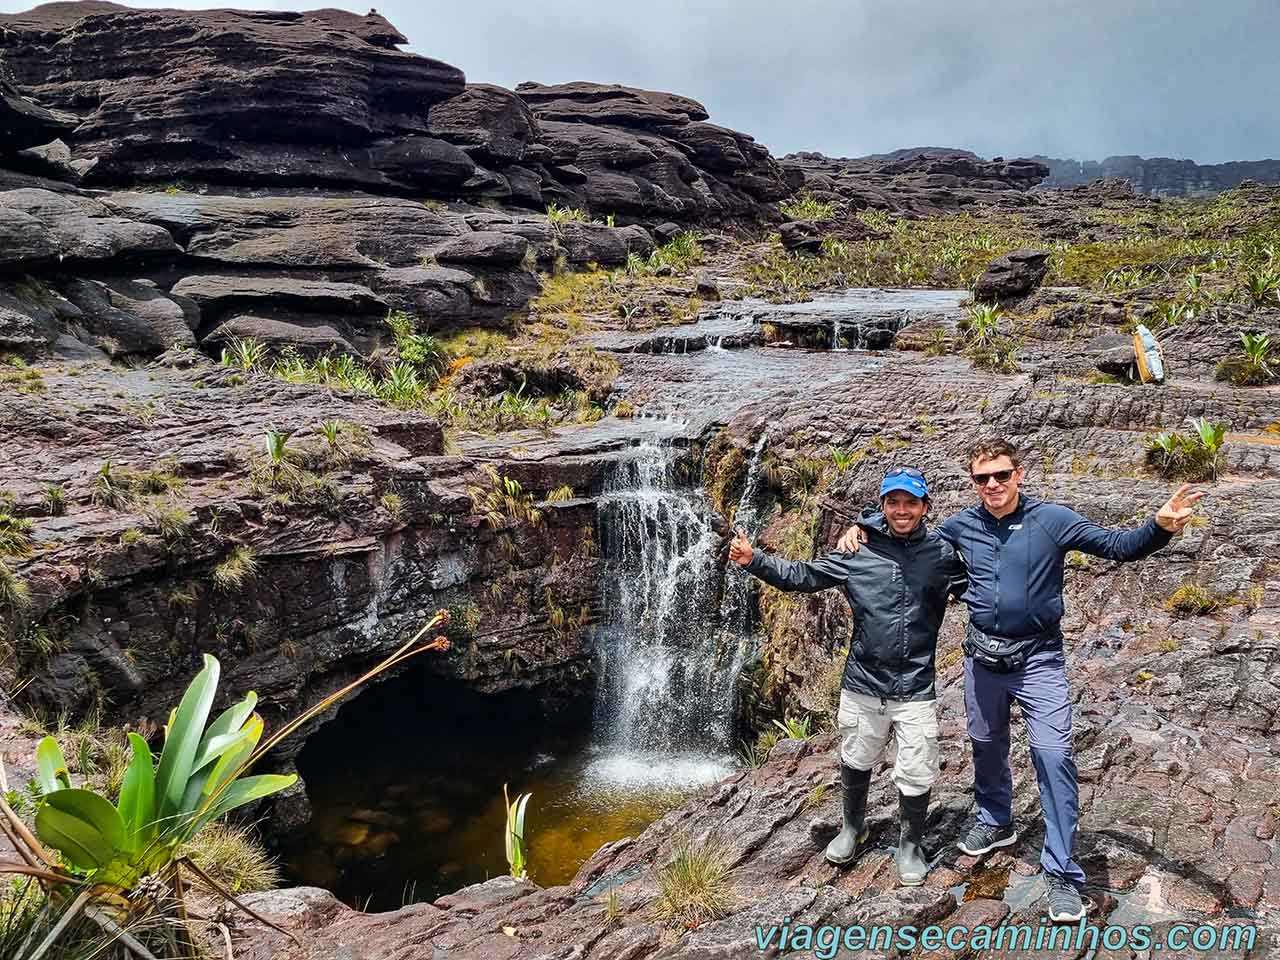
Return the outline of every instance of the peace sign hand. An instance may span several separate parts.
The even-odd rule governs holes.
[[[1202,491],[1191,492],[1193,484],[1183,484],[1159,510],[1156,515],[1156,523],[1166,531],[1173,533],[1180,531],[1190,520],[1194,514],[1194,505],[1206,494]]]

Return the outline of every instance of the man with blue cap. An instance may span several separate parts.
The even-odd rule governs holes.
[[[926,528],[924,519],[930,507],[928,484],[916,469],[899,467],[889,471],[880,486],[881,512],[862,517],[869,539],[858,553],[831,552],[810,562],[784,560],[753,549],[741,529],[730,547],[730,558],[758,578],[780,590],[810,592],[842,586],[852,608],[854,627],[843,675],[837,723],[841,736],[842,830],[825,849],[826,860],[839,866],[853,862],[868,834],[863,823],[872,770],[893,733],[897,748],[892,778],[899,791],[901,825],[896,864],[903,885],[923,884],[929,866],[923,842],[930,791],[939,774],[938,726],[934,685],[936,643],[949,596],[963,593],[967,577],[957,550]]]

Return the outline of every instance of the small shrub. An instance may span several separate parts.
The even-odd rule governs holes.
[[[692,929],[706,922],[721,918],[727,915],[734,901],[731,886],[730,854],[723,841],[714,836],[698,843],[684,835],[675,840],[673,859],[658,871],[659,894],[654,906],[657,917],[674,925]]]
[[[1201,585],[1193,583],[1187,583],[1176,589],[1164,602],[1164,608],[1169,612],[1187,615],[1201,615],[1211,612],[1220,606],[1221,601]]]
[[[1257,269],[1246,275],[1243,282],[1243,286],[1246,293],[1255,306],[1261,306],[1280,299],[1280,272],[1275,267],[1268,264]]]
[[[807,812],[816,809],[826,800],[829,790],[827,784],[821,784],[814,787],[806,797],[801,807],[801,812]]]
[[[1277,374],[1271,365],[1272,360],[1271,356],[1272,344],[1267,333],[1250,333],[1242,332],[1240,336],[1242,347],[1242,355],[1226,358],[1219,363],[1214,371],[1216,379],[1244,386],[1271,383]]]
[[[119,539],[120,544],[127,547],[135,545],[142,542],[145,538],[145,533],[140,529],[135,527],[127,529],[120,534]]]
[[[258,572],[259,564],[254,553],[248,546],[236,545],[224,560],[214,567],[211,576],[216,587],[225,590],[239,589]]]
[[[1184,434],[1173,431],[1165,431],[1147,438],[1147,458],[1164,477],[1194,481],[1216,479],[1225,439],[1225,426],[1211,423],[1205,418],[1195,418],[1191,422],[1195,432],[1191,434]]]

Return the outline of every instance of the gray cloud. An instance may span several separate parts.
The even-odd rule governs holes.
[[[458,65],[471,81],[513,86],[524,79],[550,83],[582,79],[675,91],[703,101],[715,122],[750,133],[777,154],[811,148],[832,155],[856,155],[919,145],[962,146],[988,156],[1033,154],[1098,159],[1111,154],[1187,157],[1203,163],[1280,156],[1280,102],[1274,48],[1280,29],[1280,5],[1272,0],[795,0],[788,5],[760,0],[627,0],[524,0],[435,3],[381,0],[377,9],[411,39],[411,50]],[[268,2],[256,8],[307,9],[321,4]],[[0,0],[0,11],[23,10],[29,5]],[[228,6],[227,0],[210,0],[191,7]],[[362,14],[365,4],[339,3]]]

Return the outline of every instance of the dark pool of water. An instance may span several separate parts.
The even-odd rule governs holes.
[[[633,835],[701,788],[732,770],[729,758],[700,755],[620,754],[593,746],[589,732],[557,729],[545,722],[533,701],[518,694],[485,698],[459,689],[456,683],[415,671],[367,691],[314,736],[298,760],[313,809],[313,821],[282,850],[286,871],[294,881],[326,887],[350,904],[371,909],[394,909],[407,902],[432,900],[468,884],[505,874],[503,783],[512,797],[530,791],[526,828],[530,878],[544,886],[569,882],[582,862],[606,842]]]

